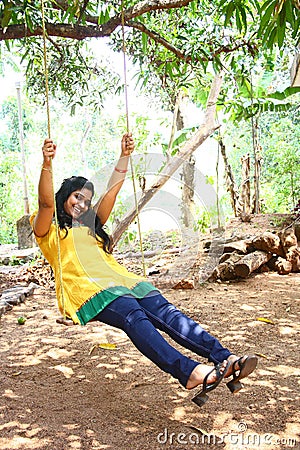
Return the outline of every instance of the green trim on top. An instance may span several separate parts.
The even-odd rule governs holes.
[[[142,281],[135,286],[131,289],[127,288],[123,286],[119,286],[111,287],[100,292],[85,302],[76,313],[76,314],[82,326],[91,320],[101,312],[106,306],[117,298],[121,296],[128,295],[132,295],[137,298],[143,298],[152,291],[158,291],[158,289],[148,282]]]

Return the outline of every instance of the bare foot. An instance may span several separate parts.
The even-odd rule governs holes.
[[[211,372],[212,373],[208,376],[207,383],[207,384],[211,384],[217,381],[217,375],[215,370],[213,370],[213,367],[208,365],[200,364],[195,367],[195,368],[192,372],[188,380],[186,387],[189,390],[194,388],[199,385],[203,383],[204,379],[209,372]],[[225,370],[227,365],[227,360],[224,360],[221,365],[219,370],[222,374]]]

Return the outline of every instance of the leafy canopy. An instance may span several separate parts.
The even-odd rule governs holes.
[[[174,93],[179,88],[192,89],[196,84],[204,86],[210,83],[212,69],[217,71],[224,67],[231,73],[240,73],[247,77],[247,64],[243,64],[243,60],[256,58],[261,50],[272,51],[276,46],[281,49],[293,49],[299,41],[299,2],[295,0],[221,0],[214,2],[207,0],[168,0],[138,1],[130,0],[116,1],[86,0],[82,1],[44,0],[51,94],[65,99],[72,105],[89,103],[97,107],[101,106],[106,93],[119,93],[122,85],[117,74],[112,72],[107,61],[96,62],[91,52],[83,44],[93,38],[106,38],[114,50],[119,51],[123,48],[123,35],[125,35],[126,51],[141,68],[136,80],[140,86],[158,90],[167,103],[174,104]],[[42,18],[40,0],[4,0],[0,5],[0,38],[10,50],[15,49],[22,55],[22,61],[25,65],[29,88],[36,97],[44,88],[43,74]],[[239,75],[239,80],[246,84]]]

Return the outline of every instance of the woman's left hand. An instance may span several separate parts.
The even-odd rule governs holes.
[[[129,156],[133,151],[135,147],[134,138],[133,140],[132,133],[125,133],[122,138],[121,145],[121,149],[122,151],[121,156]]]

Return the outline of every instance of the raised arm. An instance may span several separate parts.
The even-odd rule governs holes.
[[[56,151],[56,146],[51,139],[46,139],[42,148],[43,154],[43,161],[38,188],[38,203],[39,207],[37,215],[34,222],[34,232],[36,236],[41,237],[47,234],[49,230],[52,220],[54,212],[54,199],[52,181],[52,170],[51,159],[54,158]]]
[[[107,189],[103,196],[99,199],[94,208],[96,213],[100,220],[102,225],[104,225],[108,219],[111,212],[115,203],[117,195],[122,187],[128,168],[129,160],[130,155],[134,149],[134,141],[131,133],[127,133],[123,135],[121,143],[121,154],[108,183]]]

